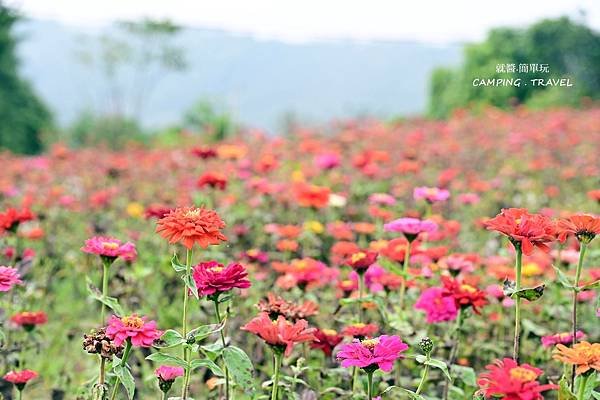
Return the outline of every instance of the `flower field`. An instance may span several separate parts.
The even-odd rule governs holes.
[[[409,119],[391,124],[378,121],[337,121],[322,129],[300,128],[291,136],[268,136],[252,129],[224,142],[207,143],[190,133],[183,133],[178,144],[149,146],[132,145],[117,151],[94,148],[73,150],[57,144],[44,155],[29,158],[0,153],[0,268],[2,395],[4,399],[365,399],[600,399],[600,308],[597,292],[600,285],[600,142],[600,107],[581,110],[519,111],[508,113],[490,109],[477,116],[458,111],[447,121]]]

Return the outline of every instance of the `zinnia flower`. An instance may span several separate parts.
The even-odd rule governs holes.
[[[155,375],[160,379],[166,381],[174,381],[176,378],[184,375],[184,370],[182,367],[162,365],[155,370]]]
[[[119,257],[129,261],[133,260],[137,257],[137,253],[135,245],[129,242],[123,243],[117,239],[109,237],[95,236],[85,241],[85,245],[80,249],[85,253],[98,255],[106,259],[110,262],[114,262]]]
[[[206,186],[220,190],[225,190],[227,186],[228,181],[226,176],[222,174],[218,173],[210,172],[206,172],[198,179],[197,184],[198,188],[203,188]]]
[[[11,317],[11,321],[16,324],[23,327],[26,331],[30,331],[34,329],[38,325],[42,325],[47,323],[48,319],[46,313],[42,311],[30,312],[31,311],[26,311],[14,315]]]
[[[370,337],[374,335],[379,329],[377,325],[371,323],[369,324],[362,323],[358,322],[360,323],[356,323],[346,326],[341,333],[345,336],[350,336],[356,339],[363,339],[366,337]]]
[[[158,221],[156,231],[171,243],[182,243],[187,249],[191,249],[195,243],[205,248],[211,245],[215,245],[228,239],[219,231],[224,228],[225,224],[215,211],[203,208],[184,207],[173,210]]]
[[[554,352],[553,358],[564,363],[570,364],[576,367],[575,371],[578,376],[591,370],[600,371],[600,343],[590,343],[586,341],[582,341],[577,343],[571,348],[567,347],[562,344],[558,344]]]
[[[4,266],[0,266],[0,292],[6,292],[10,290],[14,286],[18,284],[24,283],[20,280],[20,275],[17,269],[10,267]]]
[[[285,356],[289,356],[293,350],[293,346],[298,343],[314,341],[315,337],[316,328],[308,328],[308,322],[305,320],[299,320],[294,323],[286,320],[283,316],[279,316],[276,321],[272,321],[267,313],[261,313],[241,328],[241,329],[255,334],[261,338],[269,345],[275,348],[279,351],[285,350]]]
[[[551,335],[543,336],[541,339],[542,346],[546,348],[551,347],[558,344],[571,344],[573,341],[573,332],[564,332],[562,333],[558,333]],[[578,330],[576,333],[576,339],[579,340],[586,336],[583,331]]]
[[[271,320],[277,320],[279,316],[283,316],[286,319],[295,322],[298,320],[307,318],[318,314],[319,306],[315,303],[306,299],[302,304],[297,304],[288,301],[272,293],[268,293],[266,300],[260,300],[256,307],[262,312],[268,314]]]
[[[600,234],[600,217],[592,216],[593,215],[577,214],[564,219],[559,220],[557,226],[558,237],[561,242],[565,241],[568,235],[574,235],[580,242],[589,243],[596,235]]]
[[[450,193],[448,190],[442,189],[435,187],[418,187],[413,190],[413,197],[415,200],[419,200],[423,199],[430,203],[446,201],[450,197]]]
[[[366,272],[369,267],[374,264],[378,257],[378,253],[371,251],[360,251],[355,253],[354,253],[346,260],[346,264],[353,268],[357,273],[361,274]]]
[[[536,379],[542,374],[542,370],[531,366],[527,364],[518,365],[515,361],[509,358],[505,358],[502,360],[496,360],[495,363],[486,366],[487,372],[480,375],[478,381],[479,386],[486,397],[499,397],[505,400],[543,400],[541,392],[552,389],[556,389],[557,385],[541,385]]]
[[[488,230],[494,230],[508,236],[514,246],[520,246],[525,255],[529,255],[532,253],[534,246],[539,248],[544,251],[548,252],[549,248],[546,243],[552,242],[555,237],[555,226],[549,218],[540,214],[530,214],[526,209],[512,208],[507,209],[503,209],[500,214],[486,222],[485,225]]]
[[[343,340],[343,336],[336,331],[331,329],[318,329],[315,333],[315,341],[309,346],[314,349],[320,349],[327,357],[331,356],[333,349]]]
[[[22,391],[26,384],[31,380],[37,377],[38,373],[31,370],[26,369],[21,371],[11,371],[7,373],[3,377],[3,379],[15,385],[19,391]]]
[[[355,340],[351,343],[343,345],[337,355],[338,360],[340,360],[343,367],[358,367],[367,370],[375,371],[378,368],[386,372],[391,372],[394,363],[408,347],[398,336],[393,336],[383,335],[374,339]]]
[[[15,232],[20,224],[34,219],[35,217],[33,213],[27,208],[23,208],[20,210],[13,208],[9,208],[4,212],[0,214],[0,232],[4,230],[12,232]]]
[[[487,301],[485,292],[460,280],[451,278],[443,275],[442,280],[444,287],[445,294],[451,296],[454,300],[457,307],[462,308],[471,307],[476,314],[480,313],[479,308],[487,304]]]
[[[133,346],[146,347],[151,347],[156,339],[160,338],[162,332],[156,329],[156,321],[151,321],[147,322],[145,317],[140,317],[136,314],[120,318],[114,315],[111,316],[106,331],[106,335],[113,340],[116,346],[121,346],[129,338]]]
[[[326,187],[322,187],[314,185],[308,185],[304,184],[296,187],[296,199],[299,205],[303,207],[322,208],[327,206],[329,202],[329,198],[331,193],[330,189]]]
[[[426,314],[428,323],[435,323],[455,320],[458,314],[458,308],[454,299],[446,293],[445,289],[438,287],[432,287],[423,291],[414,306],[414,308],[424,311]]]
[[[251,284],[247,277],[247,271],[241,264],[235,263],[230,264],[226,267],[222,264],[215,261],[203,262],[193,267],[193,278],[198,289],[198,296],[208,296],[228,291],[234,288],[249,288]]]
[[[424,232],[429,233],[437,231],[438,227],[434,221],[428,220],[422,220],[415,218],[399,218],[384,225],[384,230],[387,232],[403,233],[407,240],[414,241],[419,234]]]

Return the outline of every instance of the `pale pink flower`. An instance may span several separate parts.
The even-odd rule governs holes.
[[[9,291],[13,287],[18,284],[24,283],[20,280],[20,275],[16,269],[11,267],[4,266],[0,266],[0,292],[5,292]]]
[[[413,192],[413,198],[416,200],[425,200],[430,203],[440,202],[445,201],[450,197],[450,193],[448,190],[442,189],[435,187],[416,187]]]
[[[120,257],[128,261],[133,261],[137,256],[137,252],[134,244],[129,242],[124,243],[117,239],[108,237],[96,236],[85,241],[85,245],[81,249],[84,253],[95,254],[113,261],[117,258]]]

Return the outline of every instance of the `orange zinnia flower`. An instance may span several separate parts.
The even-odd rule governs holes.
[[[575,235],[580,242],[588,243],[598,234],[600,234],[600,218],[595,216],[583,214],[577,214],[564,219],[559,220],[557,229],[559,240],[563,243],[569,234]]]
[[[203,208],[185,207],[173,210],[158,221],[156,231],[171,243],[181,242],[187,249],[191,249],[196,242],[205,249],[209,245],[217,244],[228,239],[219,231],[226,225],[215,211]]]
[[[593,369],[599,371],[600,371],[600,343],[590,343],[586,341],[581,341],[573,346],[573,348],[566,347],[566,346],[559,343],[554,351],[553,358],[564,363],[571,364],[576,366],[576,374],[579,375],[587,372]]]
[[[296,199],[299,205],[303,207],[323,208],[328,205],[331,190],[326,187],[322,187],[314,185],[301,185],[296,188]]]

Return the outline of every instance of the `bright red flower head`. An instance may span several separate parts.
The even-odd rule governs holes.
[[[209,245],[215,245],[228,239],[220,232],[226,225],[215,211],[203,208],[186,207],[173,210],[158,221],[156,231],[171,243],[182,243],[187,249],[191,249],[195,243],[206,249]]]
[[[378,257],[378,253],[371,251],[359,251],[354,253],[346,259],[346,264],[353,268],[353,269],[359,273],[364,273],[369,267],[375,263]]]
[[[114,315],[111,316],[106,331],[106,335],[113,340],[116,346],[121,346],[126,340],[130,339],[133,346],[146,347],[151,347],[155,341],[162,335],[162,332],[156,329],[156,321],[151,321],[147,322],[145,317],[140,317],[135,314],[120,318]]]
[[[330,188],[313,185],[301,185],[296,188],[296,199],[299,205],[303,207],[323,208],[328,205],[331,192]]]
[[[234,288],[249,288],[251,284],[247,277],[247,271],[241,264],[233,263],[226,266],[215,261],[203,262],[193,267],[193,278],[198,289],[198,296],[209,296],[214,294],[228,291]]]
[[[320,349],[327,357],[331,356],[333,349],[343,340],[343,336],[339,334],[335,330],[327,329],[318,329],[315,333],[316,340],[312,343],[311,343],[310,347],[314,349]]]
[[[532,253],[534,246],[539,248],[544,251],[549,251],[548,243],[554,241],[555,237],[555,225],[548,217],[540,214],[530,214],[526,209],[512,208],[504,209],[495,217],[484,223],[488,230],[494,230],[508,236],[514,246],[520,246],[525,255],[529,255]]]
[[[21,371],[11,371],[7,373],[3,376],[3,379],[15,385],[19,389],[17,390],[22,390],[26,384],[31,380],[36,378],[38,375],[38,373],[34,371],[26,369]]]
[[[27,208],[23,208],[20,210],[13,208],[9,208],[4,212],[0,213],[0,233],[4,230],[14,232],[18,227],[20,223],[26,222],[34,219],[35,217],[33,213]]]
[[[496,360],[495,363],[486,366],[487,372],[480,375],[477,383],[486,397],[500,397],[505,400],[543,400],[541,392],[552,389],[556,389],[557,385],[541,385],[536,379],[542,374],[542,370],[531,366],[527,364],[518,365],[515,361],[509,358],[505,358],[502,360]]]
[[[272,321],[267,313],[261,313],[241,328],[241,329],[255,334],[263,339],[266,343],[280,351],[285,351],[285,356],[289,356],[293,350],[293,346],[298,343],[314,341],[315,337],[316,328],[308,328],[308,322],[305,320],[299,320],[294,323],[286,320],[283,316],[279,316],[276,321]]]
[[[41,311],[37,311],[33,312],[29,311],[25,311],[14,315],[11,317],[11,321],[16,324],[23,327],[25,330],[30,331],[34,329],[38,325],[42,325],[47,323],[48,318],[45,312]]]
[[[596,235],[600,234],[600,218],[592,215],[578,214],[558,221],[557,228],[558,237],[561,242],[565,241],[568,235],[574,235],[580,242],[589,243]]]
[[[225,190],[227,186],[228,181],[226,176],[220,173],[212,172],[206,172],[199,178],[196,184],[198,188],[203,188],[207,186],[213,188],[221,190]]]
[[[442,276],[442,281],[444,289],[446,295],[451,296],[454,300],[457,307],[463,307],[461,308],[471,307],[476,314],[480,314],[480,308],[488,303],[485,292],[458,279],[454,279],[446,276]]]

